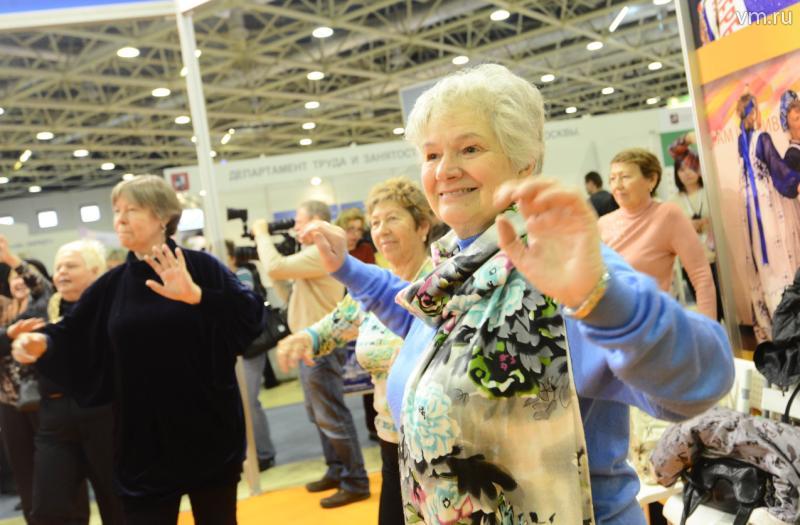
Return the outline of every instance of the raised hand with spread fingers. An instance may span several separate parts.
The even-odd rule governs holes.
[[[605,266],[601,256],[600,239],[596,215],[592,207],[578,191],[567,188],[553,179],[535,177],[508,182],[499,188],[495,195],[496,204],[505,207],[516,201],[522,215],[526,220],[527,239],[519,237],[509,222],[500,216],[497,220],[500,247],[506,252],[515,266],[537,289],[564,305],[573,308],[581,305],[591,293],[605,272]]]
[[[187,269],[185,259],[181,248],[176,248],[174,255],[167,245],[153,246],[152,255],[145,256],[144,260],[149,264],[161,280],[161,283],[151,279],[146,280],[145,285],[153,291],[166,298],[191,304],[198,304],[202,296],[202,290],[193,280]]]

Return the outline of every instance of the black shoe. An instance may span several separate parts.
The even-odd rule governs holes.
[[[314,493],[319,492],[330,490],[339,487],[339,481],[324,477],[319,480],[307,483],[305,487],[306,487],[307,491]]]
[[[271,458],[267,459],[259,459],[258,462],[259,472],[263,472],[275,466],[275,460],[274,458]]]
[[[368,499],[370,496],[370,492],[362,493],[357,493],[339,489],[336,493],[328,497],[321,499],[320,502],[321,507],[326,508],[334,508],[346,505],[352,503]]]

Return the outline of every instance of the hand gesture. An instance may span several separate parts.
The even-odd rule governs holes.
[[[291,368],[296,368],[301,360],[310,366],[314,366],[313,355],[313,344],[311,335],[304,331],[289,335],[278,343],[277,355],[277,359],[280,370],[285,373]]]
[[[40,333],[32,332],[20,334],[12,343],[12,355],[15,360],[22,364],[31,364],[36,362],[47,350],[47,339],[45,335]]]
[[[9,245],[8,240],[4,235],[0,235],[0,262],[4,262],[13,269],[21,264],[21,259],[14,254],[10,249]]]
[[[506,252],[515,266],[537,289],[564,305],[573,308],[580,306],[587,298],[604,273],[605,266],[601,256],[599,231],[595,212],[579,192],[566,188],[553,179],[527,178],[505,183],[495,194],[495,204],[505,208],[512,202],[517,202],[522,215],[526,220],[527,242],[519,237],[506,219],[499,217],[497,221],[500,247]]]
[[[145,256],[145,260],[153,269],[162,281],[161,283],[148,279],[145,283],[151,290],[166,298],[191,304],[199,304],[203,292],[194,282],[186,267],[186,262],[181,249],[177,247],[174,255],[164,243],[161,247],[154,246],[152,250],[152,256]]]
[[[40,318],[29,318],[20,320],[10,325],[5,333],[12,341],[22,334],[34,331],[45,326],[46,322]]]
[[[304,228],[299,237],[299,241],[303,244],[309,244],[313,242],[317,247],[320,253],[324,269],[330,273],[337,271],[343,264],[348,253],[347,246],[347,240],[345,231],[339,227],[326,222],[316,220],[311,222]]]

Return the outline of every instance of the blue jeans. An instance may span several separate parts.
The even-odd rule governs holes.
[[[315,365],[310,367],[301,362],[300,367],[300,375],[305,397],[305,406],[310,419],[318,428],[324,455],[328,469],[324,477],[339,481],[341,489],[356,493],[369,493],[369,483],[351,412],[344,402],[342,375],[342,366],[346,358],[346,349],[338,349],[326,356],[315,360]]]
[[[249,404],[252,419],[254,435],[258,459],[263,460],[275,459],[275,449],[270,434],[268,422],[263,409],[258,398],[261,386],[262,376],[266,360],[268,357],[266,351],[258,356],[243,359],[246,385]]]

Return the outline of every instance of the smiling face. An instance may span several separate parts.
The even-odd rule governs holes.
[[[164,225],[151,209],[135,203],[121,195],[113,202],[114,220],[114,229],[122,246],[138,254],[149,254],[153,246],[159,246],[165,242]]]
[[[423,157],[422,172],[422,184],[428,201],[435,214],[456,232],[459,238],[464,239],[483,232],[491,225],[499,211],[493,203],[494,193],[503,182],[532,174],[533,163],[521,170],[517,170],[503,151],[490,125],[480,113],[469,110],[458,111],[454,110],[444,114],[434,113],[424,131],[421,149]]]
[[[58,292],[60,292],[64,300],[71,302],[77,301],[83,292],[97,277],[99,272],[97,268],[89,268],[86,263],[82,255],[76,251],[60,252],[55,262],[54,284]]]
[[[425,249],[425,240],[430,226],[422,223],[418,228],[411,213],[395,201],[385,200],[374,205],[370,218],[370,225],[372,238],[378,250],[387,260],[392,267],[396,267],[408,261],[424,255]]]
[[[10,290],[12,298],[19,300],[25,299],[29,294],[29,290],[22,277],[12,270],[9,275],[8,280]]]
[[[656,180],[646,178],[642,173],[640,168],[637,164],[628,162],[611,163],[611,172],[609,178],[609,186],[614,197],[619,206],[628,211],[633,212],[638,210],[651,202],[651,192],[655,185]]]

